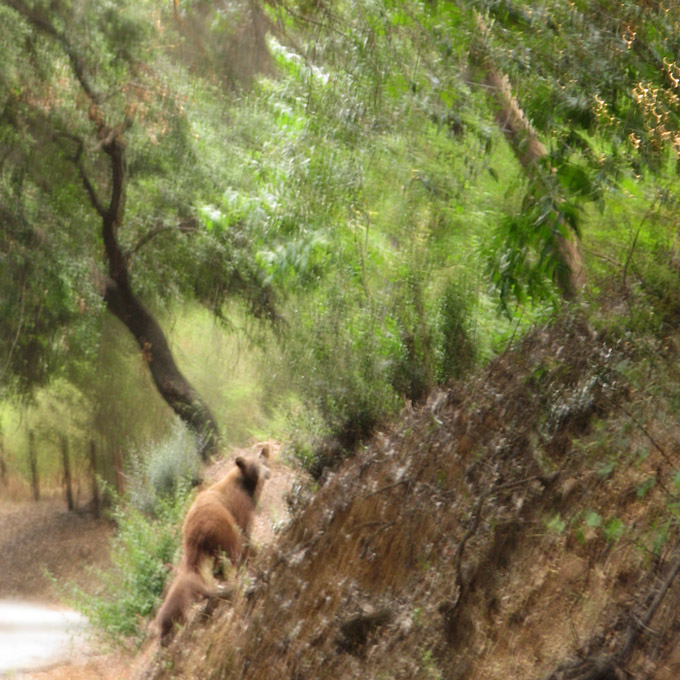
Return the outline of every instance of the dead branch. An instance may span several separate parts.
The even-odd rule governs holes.
[[[372,540],[380,533],[394,526],[397,522],[387,522],[389,523],[384,523],[372,532],[369,536],[364,539],[364,544],[360,556],[363,560],[367,553]]]
[[[615,680],[619,678],[628,677],[624,672],[625,666],[629,660],[643,632],[649,629],[649,625],[654,615],[663,601],[680,571],[680,542],[675,549],[678,554],[665,579],[654,595],[653,599],[642,616],[637,618],[632,611],[627,612],[625,619],[629,621],[626,631],[623,644],[619,650],[609,654],[598,652],[592,654],[585,659],[561,664],[556,670],[545,676],[543,680]],[[646,599],[651,595],[652,590]]]
[[[459,542],[454,556],[455,564],[454,568],[456,575],[453,592],[457,594],[455,601],[446,606],[449,615],[456,609],[467,586],[462,571],[463,556],[467,542],[477,533],[481,519],[483,506],[488,498],[500,492],[522,487],[533,481],[539,481],[546,486],[557,479],[559,472],[551,476],[537,475],[495,486],[480,495],[473,511],[469,527]]]
[[[624,267],[622,277],[622,284],[625,288],[628,269],[632,259],[642,227],[651,215],[661,197],[661,193],[659,191],[643,216],[640,222],[631,246],[628,253]]]
[[[675,470],[676,465],[665,451],[660,445],[652,436],[642,423],[625,408],[620,404],[616,404],[633,422],[643,433],[649,440],[652,444],[659,452],[667,463]]]
[[[629,657],[638,638],[643,629],[648,629],[650,622],[666,595],[676,577],[680,571],[680,554],[679,554],[662,585],[649,606],[643,617],[640,619],[633,618],[626,636],[626,640],[621,654],[627,659]]]
[[[410,484],[414,480],[408,479],[404,479],[384,486],[374,491],[370,492],[363,497],[367,498],[379,494],[397,487],[406,484]]]

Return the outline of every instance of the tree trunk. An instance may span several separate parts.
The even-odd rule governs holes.
[[[37,453],[35,447],[35,440],[33,430],[29,430],[28,437],[29,437],[28,444],[29,463],[31,475],[31,480],[34,499],[36,502],[40,500],[40,491],[39,476],[37,464]]]
[[[102,219],[102,232],[109,272],[104,298],[109,310],[121,320],[134,336],[148,364],[154,381],[162,397],[197,436],[200,455],[204,460],[217,449],[218,429],[212,413],[177,367],[163,332],[151,313],[134,294],[131,286],[127,260],[118,243],[116,233],[123,221],[125,190],[125,166],[123,133],[132,123],[128,119],[114,127],[108,124],[102,107],[105,97],[94,87],[86,62],[71,44],[67,33],[56,27],[36,9],[21,0],[6,0],[8,4],[38,30],[57,42],[68,57],[72,72],[89,103],[88,113],[98,139],[97,148],[108,156],[110,167],[110,198],[107,204],[102,202],[84,167],[82,157],[85,146],[83,139],[66,134],[77,143],[77,151],[73,159],[91,203]]]
[[[541,171],[540,161],[547,155],[547,151],[513,95],[509,78],[497,68],[490,57],[485,38],[489,31],[482,17],[478,14],[477,21],[481,37],[475,43],[471,52],[471,64],[477,73],[476,83],[482,86],[491,100],[495,110],[495,119],[518,160],[529,177],[535,180]],[[570,238],[559,235],[556,238],[557,255],[562,265],[562,275],[558,275],[557,281],[565,298],[574,298],[585,285],[586,277],[581,250],[576,237]]]
[[[4,486],[8,486],[8,471],[7,464],[5,459],[4,446],[4,439],[2,434],[0,432],[0,483]]]
[[[120,446],[115,446],[113,452],[113,458],[116,483],[116,491],[119,496],[122,496],[125,492],[125,477],[123,465],[123,458]]]
[[[109,128],[99,121],[99,115],[96,111],[92,116],[97,124],[102,150],[109,156],[111,169],[111,198],[108,206],[102,205],[81,164],[79,168],[84,185],[92,203],[102,219],[102,232],[109,273],[106,283],[104,297],[107,307],[129,330],[137,342],[159,393],[196,436],[199,454],[204,461],[217,449],[219,437],[217,425],[211,411],[177,366],[163,331],[153,315],[134,293],[131,286],[127,259],[115,236],[122,221],[124,202],[125,172],[124,145],[121,138],[122,130]]]
[[[61,439],[62,458],[64,473],[64,479],[67,505],[68,511],[73,511],[75,507],[72,486],[72,480],[70,464],[70,459],[68,445],[68,439],[62,434]]]
[[[94,517],[98,519],[100,517],[101,505],[97,475],[96,446],[93,440],[90,442],[89,455],[92,490],[92,504]]]
[[[205,460],[216,450],[218,443],[218,429],[212,413],[198,393],[180,371],[175,362],[169,346],[160,326],[153,316],[125,283],[121,284],[110,277],[106,284],[105,301],[108,308],[131,332],[138,344],[160,395],[188,426],[196,436],[200,455]]]

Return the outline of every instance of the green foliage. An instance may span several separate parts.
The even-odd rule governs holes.
[[[586,515],[585,522],[587,526],[594,529],[599,528],[602,524],[602,518],[596,511],[591,511]]]
[[[196,471],[195,463],[186,456],[187,449],[193,450],[193,443],[181,425],[177,424],[173,434],[144,454],[132,468],[129,477],[129,495],[116,499],[112,515],[117,527],[117,532],[111,546],[111,568],[96,572],[100,585],[95,594],[72,585],[66,595],[75,608],[87,616],[92,624],[106,636],[121,644],[131,638],[141,642],[145,634],[148,620],[160,601],[170,566],[175,563],[180,541],[180,527],[191,497],[191,477]]]
[[[560,239],[569,239],[579,235],[579,206],[576,200],[566,200],[554,191],[545,191],[543,186],[536,192],[530,188],[523,202],[518,214],[502,216],[490,246],[488,269],[491,280],[497,289],[502,310],[510,316],[513,302],[525,305],[532,300],[536,301],[558,297],[556,284],[565,287],[570,272],[560,253]]]
[[[438,312],[436,319],[436,325],[440,340],[440,355],[437,375],[439,382],[445,383],[454,378],[460,378],[473,366],[477,357],[478,340],[471,322],[472,314],[470,294],[454,282],[449,282],[441,295]]]
[[[168,566],[174,562],[179,542],[179,528],[186,505],[188,487],[184,487],[172,496],[157,503],[154,509],[155,517],[151,519],[130,505],[120,505],[114,510],[113,516],[118,526],[118,532],[111,548],[112,570],[98,573],[102,585],[96,595],[72,587],[69,597],[72,604],[88,618],[92,624],[110,638],[122,644],[130,637],[140,642],[145,634],[148,620],[161,599],[168,572]]]
[[[422,677],[432,680],[440,680],[443,678],[443,674],[438,665],[436,658],[431,649],[426,649],[422,655],[421,670]]]
[[[516,2],[479,2],[490,10],[499,27],[493,33],[496,61],[504,65],[522,96],[523,107],[537,127],[551,138],[551,145],[563,157],[581,157],[583,171],[593,180],[616,172],[624,166],[657,171],[673,141],[673,132],[678,129],[677,109],[674,104],[676,76],[675,36],[680,15],[676,3],[662,2],[652,6],[626,0],[615,6],[604,3],[572,3],[556,0],[526,11]]]
[[[154,514],[157,507],[163,506],[165,498],[177,496],[180,489],[199,479],[200,469],[194,438],[179,418],[175,418],[174,424],[168,436],[160,442],[152,442],[133,452],[130,460],[128,476],[127,501],[138,510],[147,515]]]
[[[676,323],[678,299],[674,234],[677,108],[674,104],[676,7],[663,3],[651,8],[626,0],[616,12],[603,3],[442,2],[438,3],[340,2],[329,13],[321,3],[184,2],[162,7],[146,2],[29,4],[50,29],[41,29],[26,11],[1,7],[0,104],[7,113],[0,122],[0,202],[4,229],[0,237],[0,361],[6,394],[32,395],[58,377],[72,383],[98,404],[106,401],[86,384],[108,351],[102,294],[106,263],[101,256],[100,216],[81,178],[84,171],[101,199],[109,193],[108,166],[83,80],[90,84],[107,123],[123,130],[127,159],[124,220],[118,232],[137,294],[170,323],[196,301],[229,327],[265,346],[262,352],[239,348],[246,364],[256,355],[271,383],[268,407],[274,413],[285,400],[309,413],[310,439],[331,435],[347,448],[396,411],[404,399],[421,400],[434,385],[456,379],[533,322],[552,314],[567,272],[559,255],[561,238],[582,238],[603,257],[591,257],[591,271],[656,302],[637,322],[660,328]],[[506,145],[485,92],[469,76],[469,50],[480,38],[478,14],[487,22],[489,59],[509,76],[517,100],[548,150],[540,167],[526,173]],[[257,390],[229,383],[234,398],[213,379],[203,381],[238,439],[249,435],[239,411]],[[136,407],[124,375],[107,365],[101,383],[130,397],[111,409],[124,420]],[[141,443],[111,433],[103,405],[91,423],[108,447]],[[275,336],[250,323],[251,317],[278,321]],[[495,315],[494,295],[509,318],[515,311],[516,326]],[[184,356],[207,355],[200,339]],[[168,426],[154,405],[152,421]]]
[[[8,378],[2,384],[26,394],[76,366],[91,370],[102,322],[101,222],[95,199],[83,186],[82,174],[88,177],[95,197],[107,196],[110,167],[98,135],[100,121],[124,133],[127,158],[124,221],[118,235],[132,272],[134,289],[145,300],[168,305],[180,298],[195,298],[221,314],[230,297],[244,297],[257,315],[272,316],[273,294],[263,283],[264,273],[255,262],[249,222],[222,231],[199,229],[197,215],[203,205],[217,202],[225,186],[225,153],[202,155],[206,127],[213,136],[221,126],[223,106],[211,88],[198,79],[192,82],[167,50],[163,31],[173,31],[173,18],[157,11],[153,3],[61,3],[58,8],[41,2],[29,7],[18,1],[16,11],[3,8],[3,30],[13,35],[3,42],[2,105],[7,114],[0,123],[2,157],[11,161],[0,165],[0,196],[6,228],[0,238],[0,310],[8,321],[0,332],[0,351]],[[84,32],[67,32],[70,25],[87,26]],[[199,105],[188,107],[188,99],[198,99]],[[195,118],[210,111],[199,123]]]
[[[293,386],[302,397],[303,403],[321,416],[325,434],[337,438],[342,448],[351,448],[358,441],[367,436],[378,422],[394,412],[398,406],[398,399],[389,382],[388,357],[381,353],[382,348],[389,339],[380,335],[381,312],[370,305],[353,305],[347,291],[340,287],[327,291],[325,300],[310,308],[307,316],[297,320],[305,322],[294,329],[289,345]]]
[[[425,273],[401,268],[387,291],[368,298],[359,281],[353,287],[347,278],[322,287],[323,297],[317,295],[310,306],[298,309],[295,326],[286,336],[291,386],[308,412],[315,414],[317,434],[336,441],[342,451],[350,449],[372,432],[375,426],[394,415],[405,399],[416,401],[422,399],[435,384],[459,377],[474,364],[476,358],[470,300],[454,282],[449,282],[438,296],[426,283]],[[321,451],[321,459],[309,454],[303,445],[302,457],[316,473],[325,465],[334,461]]]
[[[558,512],[548,520],[546,522],[546,528],[551,532],[559,534],[563,533],[566,528],[566,522],[562,518]]]
[[[614,516],[604,523],[603,527],[603,531],[605,538],[608,542],[616,542],[622,537],[626,530],[626,524],[618,517]]]

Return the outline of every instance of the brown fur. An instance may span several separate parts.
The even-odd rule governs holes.
[[[156,625],[160,637],[161,645],[165,646],[170,640],[174,624],[180,624],[186,622],[189,609],[192,603],[200,597],[209,598],[212,594],[199,573],[185,570],[181,566],[169,589],[163,604],[156,617]]]
[[[233,564],[237,564],[246,556],[244,543],[247,539],[252,516],[262,483],[269,475],[269,469],[260,462],[268,456],[264,448],[258,457],[237,457],[233,468],[220,481],[198,494],[186,517],[183,527],[184,566],[189,570],[199,571],[204,558],[209,557],[216,561],[223,552]]]
[[[268,449],[263,448],[258,456],[236,457],[234,466],[220,481],[199,493],[187,514],[182,528],[184,555],[176,576],[156,617],[156,623],[163,645],[168,643],[174,624],[185,622],[192,602],[199,597],[210,597],[214,594],[207,586],[200,572],[204,559],[210,558],[214,563],[223,552],[234,565],[246,557],[246,545],[252,516],[262,484],[270,475],[267,465]]]

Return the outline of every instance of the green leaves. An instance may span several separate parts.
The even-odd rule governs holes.
[[[549,519],[546,523],[546,528],[551,532],[559,534],[563,533],[566,528],[566,523],[561,517],[559,513],[557,513]]]
[[[616,542],[622,537],[626,530],[626,525],[620,518],[615,516],[608,520],[603,527],[603,533],[607,542]]]
[[[596,511],[591,511],[586,514],[585,520],[585,524],[589,527],[595,529],[599,528],[602,524],[602,518]]]
[[[256,256],[256,261],[267,273],[266,283],[275,284],[284,288],[290,285],[298,287],[318,282],[325,272],[325,263],[331,256],[329,250],[329,240],[321,233],[302,234],[299,238],[291,238],[272,249],[259,251]]]

